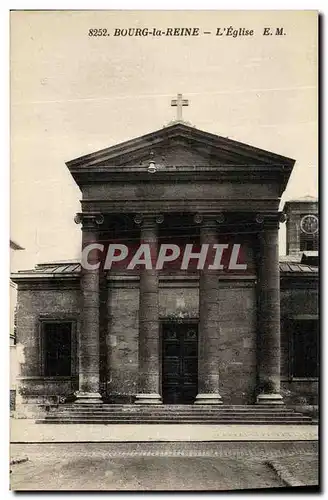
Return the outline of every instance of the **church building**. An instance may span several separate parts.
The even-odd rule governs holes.
[[[177,121],[157,131],[69,161],[67,167],[81,191],[81,211],[74,218],[81,225],[82,249],[87,249],[88,265],[76,261],[39,264],[35,269],[17,272],[11,277],[18,287],[16,339],[19,374],[17,381],[16,410],[18,416],[40,415],[46,406],[65,404],[178,405],[262,405],[266,407],[311,406],[318,404],[318,209],[316,199],[308,198],[286,202],[283,213],[279,211],[280,202],[296,160],[199,130],[182,121],[180,113]],[[107,268],[103,261],[112,244],[134,252],[141,244],[150,245],[153,256],[175,244],[183,252],[191,249],[187,266],[181,265],[181,259],[170,265],[168,253],[166,266],[118,265]],[[222,265],[199,265],[202,249],[221,248]],[[279,227],[287,221],[287,256],[279,257],[278,239]]]

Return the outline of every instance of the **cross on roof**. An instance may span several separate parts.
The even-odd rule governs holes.
[[[182,107],[184,106],[188,106],[189,104],[189,103],[188,99],[183,99],[182,94],[177,94],[177,99],[175,99],[171,100],[171,106],[176,107],[177,107],[177,121],[182,121]]]

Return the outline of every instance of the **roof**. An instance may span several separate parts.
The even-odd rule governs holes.
[[[280,272],[283,273],[313,273],[317,274],[318,272],[318,267],[294,262],[280,262],[279,266],[280,268]]]
[[[317,211],[318,207],[318,198],[308,195],[306,195],[306,196],[298,198],[299,199],[286,200],[284,204],[283,210],[287,212],[290,212],[294,211],[294,212],[299,209],[304,210],[313,210]]]
[[[317,251],[304,251],[302,255],[301,262],[301,264],[305,264],[314,265],[314,266],[318,265],[319,259],[319,252]]]
[[[144,135],[123,142],[95,152],[76,158],[65,163],[70,170],[78,166],[82,167],[104,163],[118,165],[117,160],[122,154],[131,153],[131,150],[138,150],[155,146],[163,142],[167,143],[168,140],[176,138],[184,139],[190,144],[194,142],[204,145],[208,147],[219,148],[221,153],[227,155],[226,158],[232,157],[235,164],[235,156],[240,160],[253,158],[254,163],[272,165],[272,164],[292,167],[296,160],[268,151],[258,148],[254,146],[204,131],[188,125],[182,122],[176,122],[171,125]]]
[[[62,261],[64,262],[58,262],[38,264],[34,269],[22,270],[18,271],[17,275],[22,275],[31,274],[43,276],[48,275],[61,274],[65,275],[70,274],[79,274],[81,269],[81,265],[78,261],[74,261],[68,262]]]
[[[30,278],[45,278],[78,277],[82,268],[78,261],[72,262],[60,263],[56,262],[52,263],[46,263],[37,265],[34,269],[26,270],[22,270],[12,275],[13,282]],[[298,274],[303,276],[311,274],[316,276],[318,273],[318,267],[311,265],[302,264],[291,260],[292,261],[283,261],[279,263],[281,275],[285,275]]]
[[[307,251],[303,251],[303,256],[308,257],[318,257],[318,250],[305,250]]]
[[[313,203],[318,202],[318,198],[310,195],[306,195],[304,196],[299,198],[288,200],[286,200],[286,203],[301,203],[306,202]]]
[[[26,250],[16,242],[14,240],[10,239],[10,248],[16,250]]]

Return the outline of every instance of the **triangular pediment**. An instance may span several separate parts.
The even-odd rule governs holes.
[[[148,147],[146,150],[133,153],[127,156],[123,156],[120,165],[132,165],[136,163],[140,165],[148,165],[150,160],[154,161],[157,166],[160,167],[179,165],[198,166],[202,166],[214,164],[218,164],[220,158],[212,156],[203,146],[203,149],[199,143],[189,144],[185,141],[177,138],[171,140],[169,144],[160,144],[152,148],[150,152]],[[222,157],[220,161],[224,161]]]
[[[196,182],[214,182],[236,184],[256,183],[268,186],[268,191],[281,195],[286,186],[295,161],[289,158],[223,137],[205,132],[182,123],[177,123],[151,133],[72,160],[66,163],[70,172],[77,183],[83,191],[83,186],[98,183],[115,182],[133,185],[144,182],[148,183],[169,182]],[[151,161],[155,162],[154,169],[150,170]],[[157,173],[155,177],[151,176],[152,171]]]
[[[194,166],[213,165],[243,165],[262,166],[283,165],[292,167],[294,160],[242,143],[223,137],[205,132],[181,123],[177,123],[151,133],[67,162],[67,166],[71,171],[79,168],[109,166],[140,165],[153,159],[157,164]]]

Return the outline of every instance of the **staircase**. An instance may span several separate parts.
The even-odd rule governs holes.
[[[274,425],[286,425],[313,424],[311,417],[303,415],[283,406],[249,405],[162,405],[155,406],[141,405],[93,404],[84,404],[73,403],[69,404],[63,404],[57,407],[51,407],[45,417],[36,421],[36,423],[47,424],[101,424],[105,425],[116,424],[210,424]]]

